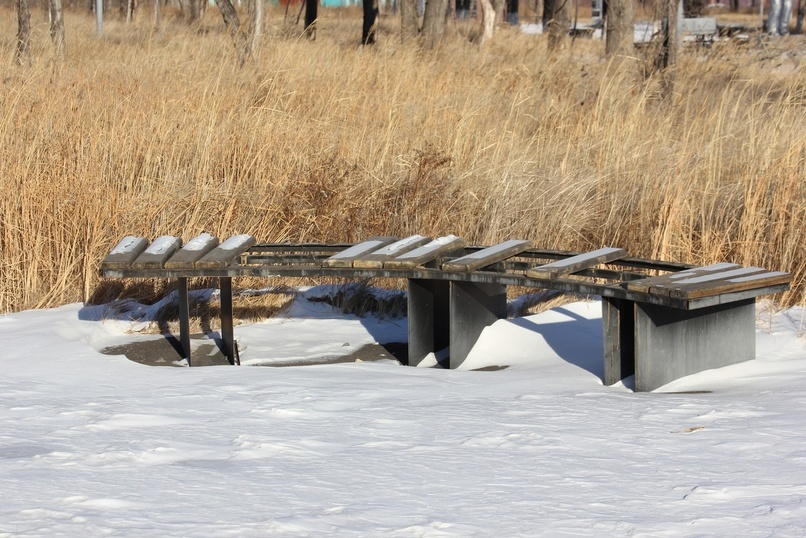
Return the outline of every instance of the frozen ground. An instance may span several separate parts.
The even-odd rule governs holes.
[[[539,315],[497,323],[483,334],[463,371],[410,368],[388,361],[281,368],[232,367],[154,368],[97,352],[104,346],[148,337],[129,334],[131,322],[97,321],[98,311],[77,305],[0,316],[0,367],[0,536],[665,536],[804,536],[806,527],[806,356],[804,308],[759,317],[757,360],[684,378],[656,392],[635,394],[625,386],[605,387],[601,381],[600,303],[576,303]],[[367,342],[397,340],[406,334],[405,320],[359,319],[338,314],[325,305],[297,302],[286,317],[235,329],[245,364],[344,353]],[[489,364],[510,367],[494,372],[469,371]]]

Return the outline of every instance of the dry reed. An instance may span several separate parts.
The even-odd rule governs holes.
[[[397,43],[394,20],[382,20],[378,45],[360,49],[360,19],[325,15],[315,42],[300,39],[282,23],[282,12],[272,12],[259,57],[241,68],[218,15],[211,8],[199,29],[167,16],[158,31],[144,12],[131,24],[108,20],[103,38],[97,38],[91,14],[67,12],[67,59],[53,63],[43,14],[34,11],[33,67],[12,66],[14,13],[3,10],[0,28],[7,60],[0,68],[0,185],[0,311],[7,312],[89,299],[97,289],[99,261],[123,234],[142,236],[251,233],[262,241],[351,241],[377,234],[458,234],[479,245],[516,237],[533,239],[540,247],[579,250],[607,245],[625,247],[633,255],[699,263],[727,260],[794,272],[794,289],[780,298],[783,304],[804,303],[806,196],[806,72],[797,62],[804,60],[803,41],[790,41],[783,60],[765,48],[724,45],[684,52],[678,66],[676,93],[665,101],[658,97],[658,80],[641,77],[640,58],[612,64],[603,59],[602,42],[579,40],[553,58],[546,55],[544,39],[504,28],[483,50],[465,38],[474,28],[459,28],[437,53],[428,55]]]

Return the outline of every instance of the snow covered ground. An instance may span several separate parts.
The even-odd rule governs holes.
[[[535,316],[499,322],[485,331],[462,371],[410,368],[388,361],[281,368],[234,367],[156,368],[98,352],[105,346],[149,337],[127,333],[133,323],[98,319],[98,311],[78,305],[0,316],[0,403],[0,536],[663,536],[805,536],[806,525],[806,309],[795,309],[759,318],[757,360],[684,378],[653,393],[633,393],[627,386],[602,386],[600,303],[582,301]],[[235,329],[245,364],[346,353],[366,342],[400,340],[406,333],[405,320],[379,320],[339,315],[326,305],[297,302],[287,316]],[[510,366],[499,371],[470,371],[488,365]]]

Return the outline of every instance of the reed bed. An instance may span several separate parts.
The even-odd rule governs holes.
[[[34,10],[33,66],[20,68],[11,63],[15,30],[13,11],[0,10],[0,42],[7,58],[0,68],[0,224],[0,311],[7,312],[87,300],[99,288],[99,261],[123,235],[179,235],[187,239],[205,230],[221,237],[248,232],[262,241],[356,241],[371,235],[458,234],[478,245],[525,237],[546,248],[585,250],[606,245],[624,247],[633,255],[705,264],[725,260],[795,273],[793,289],[779,298],[781,305],[806,303],[804,229],[806,222],[806,81],[804,42],[796,40],[685,50],[678,64],[674,94],[661,99],[657,77],[643,75],[641,57],[608,63],[600,41],[579,40],[550,57],[543,38],[504,29],[483,49],[471,41],[475,27],[456,25],[440,50],[429,54],[399,43],[393,18],[382,19],[377,46],[359,48],[360,20],[356,12],[323,15],[316,41],[303,39],[283,22],[283,11],[271,11],[259,54],[242,67],[217,13],[211,8],[199,27],[166,13],[159,30],[144,11],[131,23],[107,20],[104,37],[95,37],[94,17],[82,11],[66,13],[67,59],[52,61],[44,15]]]

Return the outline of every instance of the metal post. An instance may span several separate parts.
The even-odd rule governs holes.
[[[497,320],[506,317],[506,286],[499,284],[489,284],[466,282],[452,282],[450,289],[450,369],[456,368],[464,362],[484,328],[492,324]]]
[[[180,343],[184,354],[189,366],[191,365],[190,325],[189,318],[188,280],[185,276],[178,278],[178,302],[180,333]]]
[[[408,366],[417,366],[429,353],[441,351],[449,346],[449,285],[448,281],[412,279],[408,279]]]
[[[234,334],[233,311],[232,277],[219,277],[221,315],[221,329],[223,352],[225,356],[231,365],[235,365],[234,350]]]
[[[95,9],[96,7],[96,21],[97,35],[102,37],[103,31],[103,18],[104,0],[96,0]]]
[[[634,328],[634,311],[635,307],[633,302],[621,299],[602,297],[602,314],[604,361],[604,385],[612,385],[635,373]]]

